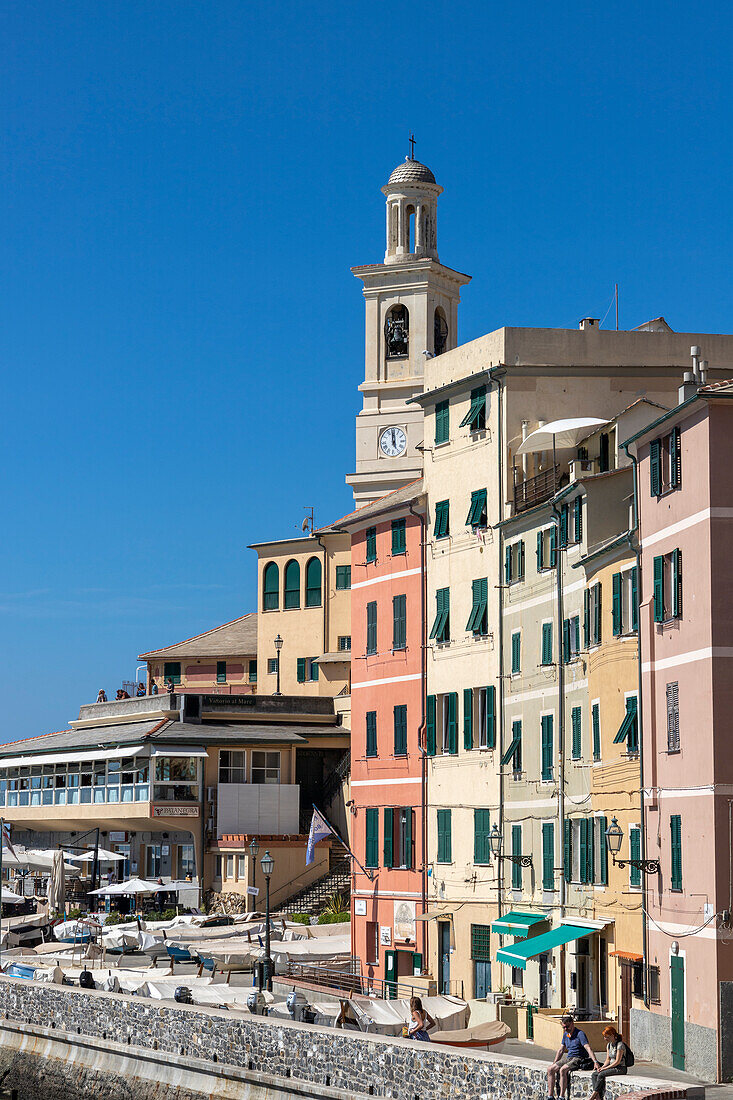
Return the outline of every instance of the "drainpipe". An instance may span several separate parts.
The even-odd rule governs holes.
[[[623,448],[633,467],[633,522],[631,532],[635,542],[637,577],[637,627],[638,631],[637,644],[638,649],[637,662],[638,687],[637,718],[638,728],[640,784],[641,861],[647,859],[644,784],[644,748],[642,694],[641,625],[642,580],[641,561],[641,548],[638,537],[639,525],[638,466],[638,459],[629,452],[627,443],[622,443]],[[647,876],[642,872],[642,891],[643,999],[645,1008],[649,1008],[648,967]]]
[[[410,514],[417,518],[420,524],[421,609],[421,719],[418,731],[418,749],[421,759],[421,909],[424,916],[427,911],[427,830],[428,778],[426,742],[426,665],[427,658],[426,589],[426,570],[425,566],[426,546],[426,515],[415,512],[412,503],[408,506]],[[429,945],[428,934],[428,920],[422,920],[421,943],[423,958],[423,967],[427,970]]]
[[[503,577],[502,573],[503,553],[503,528],[499,528],[499,609],[497,630],[499,659],[499,674],[498,759],[499,791],[498,826],[500,834],[504,836],[504,779],[501,762],[504,751],[504,658],[503,635]],[[500,364],[497,368],[490,368],[489,373],[489,382],[497,384],[498,490],[498,508],[500,521],[505,517],[503,443],[503,385],[502,380],[506,375],[506,368]],[[499,859],[497,869],[497,916],[501,917],[503,909],[503,860]]]
[[[565,790],[565,675],[563,660],[563,614],[564,610],[563,589],[563,549],[561,542],[560,514],[555,498],[552,499],[552,510],[555,520],[557,535],[556,544],[557,625],[558,683],[558,818],[559,838],[564,850]],[[566,949],[563,945],[560,950],[561,1004],[566,1005]],[[567,889],[564,865],[560,880],[560,907],[561,917],[565,916],[567,900]],[[555,463],[555,456],[553,452],[553,470]]]

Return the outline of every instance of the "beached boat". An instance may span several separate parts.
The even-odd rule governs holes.
[[[510,1027],[504,1021],[488,1021],[474,1026],[454,1031],[430,1031],[431,1042],[444,1045],[483,1049],[497,1052],[501,1050],[506,1039],[510,1034]]]

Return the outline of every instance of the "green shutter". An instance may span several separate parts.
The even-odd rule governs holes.
[[[521,825],[512,825],[511,836],[512,834],[512,855],[516,857],[521,857],[522,853],[522,830]],[[512,888],[518,890],[522,888],[522,868],[520,862],[512,862]]]
[[[521,670],[521,632],[513,632],[511,640],[511,670],[512,674],[519,674]]]
[[[572,756],[575,760],[582,758],[582,714],[580,705],[572,708],[571,716],[572,734]]]
[[[641,860],[641,834],[639,828],[632,828],[629,833],[630,849],[630,860]],[[630,865],[630,886],[635,887],[641,886],[641,869]]]
[[[599,855],[600,860],[599,875],[599,885],[608,885],[608,849],[606,840],[607,820],[606,816],[600,816],[597,820],[600,832]]]
[[[322,567],[320,559],[316,558],[311,558],[306,565],[306,607],[317,607],[321,606],[321,593]]]
[[[681,819],[681,815],[673,815],[670,819],[671,843],[671,873],[670,888],[674,891],[682,891],[682,852]]]
[[[575,499],[574,504],[574,541],[579,544],[582,540],[582,496],[578,495]]]
[[[275,610],[279,608],[279,570],[276,563],[270,562],[265,567],[263,573],[263,610]]]
[[[552,642],[552,623],[542,623],[542,640],[541,665],[549,665],[553,663]]]
[[[571,820],[566,818],[563,822],[563,865],[565,881],[569,884],[572,880],[572,824]]]
[[[407,754],[407,708],[405,704],[394,706],[393,710],[394,732],[394,753],[396,757]]]
[[[563,619],[563,663],[567,665],[570,661],[571,655],[571,646],[570,623],[570,619]]]
[[[447,695],[448,703],[448,738],[449,754],[454,755],[458,753],[457,730],[458,693],[452,692]]]
[[[469,750],[473,749],[473,690],[470,688],[465,688],[463,692],[463,706],[464,710],[463,715],[464,749]]]
[[[397,596],[393,597],[393,650],[406,649],[406,595],[402,594]]]
[[[377,552],[376,549],[376,527],[367,528],[366,535],[366,561],[367,563],[376,561]]]
[[[672,430],[670,441],[671,475],[671,487],[676,488],[681,488],[681,448],[680,427],[676,426]]]
[[[521,741],[522,735],[522,724],[521,720],[515,720],[512,724],[512,739],[509,745],[506,749],[501,759],[501,765],[505,766],[512,762],[512,768],[514,772],[520,772],[522,751]]]
[[[434,639],[439,643],[443,643],[450,640],[450,588],[444,588],[436,590],[436,615],[430,635],[430,639]]]
[[[470,630],[477,636],[486,633],[487,620],[488,582],[486,577],[472,581],[472,607],[466,626],[466,630]]]
[[[556,566],[557,562],[557,527],[553,525],[550,529],[550,533],[549,538],[550,544],[549,567],[552,568]]]
[[[257,683],[257,659],[249,659],[248,679],[250,683]]]
[[[555,887],[554,876],[554,827],[553,823],[543,823],[542,828],[542,884],[543,890],[549,891],[553,891]]]
[[[437,539],[446,537],[450,534],[449,513],[449,500],[436,502],[435,511],[435,516],[434,537]]]
[[[376,711],[371,711],[366,713],[366,756],[373,757],[377,755],[377,715]]]
[[[336,590],[346,590],[351,588],[351,566],[337,565],[336,568]]]
[[[394,822],[394,812],[392,808],[384,808],[383,815],[384,834],[383,841],[384,867],[391,868],[393,865],[393,844]]]
[[[680,549],[676,549],[672,551],[672,618],[680,618],[682,615],[682,553]]]
[[[316,659],[312,659],[311,664],[311,673],[310,677],[311,681],[317,681],[319,674],[319,667]]]
[[[392,545],[392,555],[400,555],[406,553],[406,519],[394,520],[391,525]]]
[[[373,655],[377,653],[377,605],[376,601],[371,601],[366,605],[367,619],[367,628],[366,651],[367,655]]]
[[[656,556],[653,562],[653,616],[655,622],[664,622],[664,560],[663,556]]]
[[[586,650],[590,647],[590,591],[587,587],[584,591],[583,628],[583,645]]]
[[[378,808],[367,808],[366,813],[366,840],[365,863],[368,868],[378,868]]]
[[[538,531],[536,538],[536,554],[537,572],[541,571],[544,567],[543,556],[543,551],[544,543],[542,531]]]
[[[226,661],[217,661],[217,672],[216,677],[217,683],[226,683],[227,681]]]
[[[166,662],[164,665],[164,687],[170,679],[174,686],[180,685],[181,679],[181,662]]]
[[[474,809],[474,864],[488,864],[490,860],[489,833],[489,809]]]
[[[661,465],[661,442],[655,439],[650,446],[650,491],[651,495],[657,497],[661,494],[662,488]]]
[[[613,573],[612,580],[612,585],[613,597],[612,610],[613,636],[619,636],[622,632],[622,583],[621,572]]]
[[[593,703],[592,708],[592,728],[593,750],[593,756],[594,760],[601,760],[601,754],[600,719],[599,703]]]
[[[487,519],[487,489],[482,489],[473,491],[471,497],[471,502],[465,525],[475,528],[485,526]]]
[[[496,689],[494,685],[489,685],[486,690],[486,712],[487,734],[487,748],[494,749],[496,745]]]
[[[414,811],[409,807],[405,807],[405,841],[404,866],[409,869],[413,868],[413,818]]]
[[[635,565],[631,570],[631,627],[632,631],[638,631],[638,569]]]
[[[596,598],[594,604],[593,641],[594,645],[600,645],[602,640],[602,590],[601,583],[599,582],[595,585],[596,593]]]
[[[452,863],[451,809],[439,809],[437,815],[438,849],[437,862],[442,863]]]
[[[568,530],[569,508],[567,503],[561,505],[560,509],[559,524],[559,545],[563,548],[567,547],[568,541]]]
[[[545,782],[553,779],[553,715],[543,715],[541,718],[541,779]]]
[[[524,579],[525,571],[525,548],[524,541],[520,540],[517,545],[518,547],[517,552],[518,560],[517,579],[522,580]]]
[[[297,660],[297,683],[304,683],[306,679],[306,658],[300,656]]]
[[[587,883],[588,843],[588,818],[581,818],[579,824],[579,879],[581,883]]]
[[[440,444],[449,441],[449,401],[444,401],[436,404],[435,409],[435,443]]]
[[[428,756],[435,756],[436,752],[436,695],[428,695],[426,701],[426,752]]]
[[[505,547],[505,583],[509,585],[512,581],[512,551],[510,546]]]

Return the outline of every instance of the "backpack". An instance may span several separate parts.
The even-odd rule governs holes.
[[[625,1064],[627,1068],[633,1067],[635,1064],[635,1057],[629,1045],[625,1043],[626,1053]]]

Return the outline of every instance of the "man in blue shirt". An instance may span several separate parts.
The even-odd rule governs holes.
[[[569,1086],[568,1079],[571,1072],[581,1067],[586,1060],[591,1060],[594,1069],[598,1069],[599,1065],[585,1033],[575,1026],[574,1018],[570,1014],[562,1017],[563,1036],[561,1045],[557,1052],[555,1061],[547,1070],[547,1088],[549,1100],[553,1100],[556,1080],[559,1073],[560,1097],[569,1097]]]

